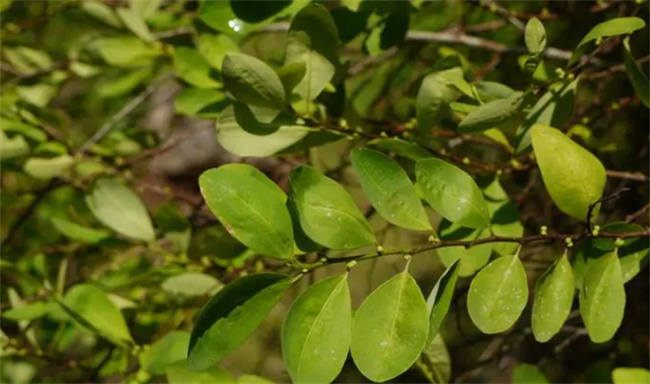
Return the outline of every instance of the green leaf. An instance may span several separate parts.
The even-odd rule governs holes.
[[[250,157],[266,157],[271,156],[295,144],[317,130],[295,124],[295,120],[289,119],[283,115],[278,116],[275,110],[259,110],[255,117],[247,105],[237,103],[232,106],[227,107],[220,115],[216,123],[217,140],[222,147],[236,155]],[[272,121],[268,124],[263,124],[257,121],[256,117]]]
[[[68,290],[62,302],[65,308],[71,311],[89,325],[102,335],[114,342],[120,344],[130,343],[132,340],[127,324],[121,312],[115,305],[104,291],[90,284],[78,284]]]
[[[530,364],[524,364],[520,363],[515,366],[513,370],[512,377],[512,384],[545,384],[549,382],[537,366]]]
[[[112,8],[101,1],[97,0],[90,0],[81,3],[81,9],[93,17],[115,28],[122,28],[122,24]]]
[[[428,345],[437,336],[442,323],[449,310],[460,268],[460,261],[455,261],[446,269],[437,282],[429,295],[427,302],[427,306],[430,310],[429,319]]]
[[[220,282],[212,276],[196,272],[186,272],[184,273],[170,277],[163,281],[161,287],[163,291],[175,295],[190,297],[206,295],[213,292],[221,286]]]
[[[524,233],[524,228],[520,218],[516,203],[508,199],[496,202],[490,201],[487,202],[491,217],[491,229],[493,234],[497,236],[510,237],[522,237]],[[517,243],[509,242],[496,242],[491,244],[494,251],[500,255],[504,256],[512,254],[516,251]]]
[[[306,72],[303,78],[297,85],[294,90],[303,100],[310,101],[316,98],[333,78],[338,64],[338,55],[339,39],[337,29],[333,19],[325,7],[319,4],[311,3],[303,8],[294,18],[291,23],[287,38],[287,44],[285,64],[296,63],[304,63]]]
[[[117,13],[124,25],[136,35],[141,39],[147,42],[153,42],[155,39],[149,30],[141,14],[134,10],[130,8],[117,8]]]
[[[623,40],[624,48],[624,54],[625,68],[631,83],[637,95],[641,101],[646,107],[650,107],[650,82],[645,74],[635,60],[629,45],[629,37]]]
[[[604,167],[596,157],[570,139],[557,129],[542,125],[536,125],[531,128],[532,142],[534,150],[544,183],[552,199],[561,211],[579,220],[586,220],[589,207],[600,199],[606,182],[606,175]],[[593,211],[594,217],[598,212],[598,206]]]
[[[612,373],[612,379],[614,384],[633,384],[646,383],[650,382],[650,373],[649,369],[639,368],[620,367],[614,369]]]
[[[233,384],[237,382],[229,373],[215,366],[199,372],[188,369],[188,367],[185,361],[180,361],[168,366],[166,370],[167,383],[172,384]]]
[[[254,57],[238,53],[229,53],[224,56],[222,67],[222,74],[225,87],[236,99],[244,103],[256,106],[269,108],[282,109],[286,104],[285,93],[283,85],[279,77],[275,71],[262,61]]]
[[[297,85],[302,81],[305,76],[306,72],[306,64],[302,62],[292,62],[294,63],[289,63],[280,68],[277,72],[285,89],[285,93],[288,99]]]
[[[395,153],[396,155],[410,159],[414,161],[417,161],[421,159],[433,157],[433,155],[421,146],[415,143],[396,138],[391,138],[387,139],[376,139],[368,143],[374,145]]]
[[[292,171],[290,177],[290,192],[291,198],[298,212],[300,224],[305,234],[315,242],[331,249],[356,249],[370,244],[376,241],[372,228],[351,197],[345,189],[335,181],[323,175],[311,167],[307,166],[300,166]]]
[[[508,86],[497,82],[489,81],[480,81],[474,84],[473,84],[481,100],[487,102],[492,101],[498,99],[504,99],[510,97],[515,91]]]
[[[179,361],[185,361],[190,339],[190,333],[185,331],[171,331],[151,345],[150,348],[144,350],[139,356],[140,365],[144,370],[153,375],[164,375],[168,366]]]
[[[427,378],[432,383],[444,384],[449,383],[451,375],[451,359],[445,343],[440,334],[438,334],[427,345],[422,352],[418,365],[426,367],[421,371]]]
[[[3,132],[12,133],[16,133],[21,135],[28,139],[38,142],[43,142],[47,140],[47,136],[45,132],[41,129],[37,127],[23,122],[18,120],[14,120],[3,117],[0,117],[0,126]]]
[[[248,23],[243,21],[235,15],[231,7],[231,1],[206,1],[201,4],[199,12],[201,20],[214,29],[221,32],[232,35],[245,35],[261,27],[273,19],[268,19],[263,22],[257,23]]]
[[[91,193],[86,196],[86,202],[91,211],[96,218],[105,225],[115,231],[125,236],[148,242],[154,240],[155,236],[154,230],[148,213],[146,208],[138,196],[130,189],[115,179],[99,179],[94,184]]]
[[[411,275],[405,270],[384,283],[368,296],[357,310],[353,320],[352,333],[351,354],[356,365],[364,376],[375,382],[383,382],[394,378],[407,370],[419,357],[427,342],[428,326],[428,313],[426,303],[417,284]]]
[[[532,311],[532,328],[535,339],[539,342],[545,342],[559,332],[567,318],[570,312],[573,301],[574,293],[575,289],[573,272],[566,253],[562,257],[557,260],[539,279],[536,283]]]
[[[73,165],[74,161],[72,157],[66,154],[52,158],[48,158],[32,157],[27,160],[24,165],[24,171],[31,176],[38,179],[50,179],[56,177],[63,177],[72,165]]]
[[[173,58],[176,75],[191,85],[201,88],[217,88],[221,87],[221,83],[214,79],[212,69],[208,63],[199,52],[191,48],[185,47],[178,47],[174,49],[174,54]]]
[[[612,238],[598,238],[593,240],[593,246],[604,253],[618,248],[618,254],[622,272],[624,284],[636,276],[647,263],[649,250],[647,241],[643,238],[629,238],[623,240],[623,245],[616,247],[616,239]],[[601,233],[625,234],[626,233],[643,232],[644,228],[638,224],[622,222],[612,222],[601,227]]]
[[[511,327],[518,319],[526,305],[528,298],[528,289],[526,272],[518,256],[518,255],[499,257],[482,269],[472,281],[470,287],[467,300],[468,313],[473,322],[483,333],[490,334],[502,332]]]
[[[188,87],[181,92],[174,100],[174,104],[176,112],[181,114],[206,118],[210,118],[217,117],[222,108],[227,104],[225,95],[222,91],[214,89]]]
[[[49,303],[43,302],[36,302],[34,303],[24,304],[7,309],[2,311],[2,318],[17,322],[20,321],[31,321],[40,318],[44,316],[49,312],[51,308]]]
[[[587,264],[587,269],[584,276],[583,285],[579,295],[580,307],[580,312],[591,340],[596,343],[600,343],[610,340],[614,335],[622,322],[625,308],[626,297],[621,269],[617,253],[615,251],[602,256],[591,263]]]
[[[447,267],[451,267],[455,261],[460,260],[459,275],[463,277],[471,276],[488,263],[490,258],[493,247],[493,243],[486,243],[466,248],[463,246],[457,246],[443,247],[435,249],[443,265]],[[470,241],[484,238],[489,236],[489,230],[475,230],[453,224],[444,219],[439,226],[439,236],[441,240],[461,240]]]
[[[361,185],[373,206],[381,216],[391,223],[404,228],[420,231],[428,231],[432,229],[423,206],[414,186],[406,173],[398,163],[379,152],[368,149],[354,149],[350,156],[351,163],[360,180]]]
[[[288,211],[285,206],[286,198],[284,192],[261,172],[252,166],[245,164],[227,164],[217,168],[206,171],[199,177],[199,186],[209,208],[233,237],[256,252],[273,258],[287,260],[293,256],[293,234],[291,220]]]
[[[159,9],[163,0],[149,0],[145,1],[135,0],[130,0],[128,1],[130,9],[131,9],[142,17],[146,20],[150,19],[150,18],[157,13]]]
[[[425,77],[418,91],[416,102],[416,111],[419,130],[426,132],[435,126],[439,124],[443,117],[447,116],[450,112],[449,103],[454,101],[459,98],[462,94],[454,84],[460,81],[464,81],[462,68],[458,67],[432,73]]]
[[[540,55],[544,50],[546,46],[546,32],[543,25],[540,20],[533,16],[528,22],[525,28],[525,43],[528,50],[530,54],[536,55]]]
[[[515,116],[523,106],[526,98],[522,92],[515,92],[507,98],[494,100],[481,105],[466,116],[459,124],[458,130],[463,133],[467,133],[480,132],[497,126],[505,122]]]
[[[616,18],[601,23],[592,28],[584,37],[577,46],[569,62],[570,65],[577,60],[582,50],[580,48],[586,44],[599,38],[609,37],[618,35],[629,34],[637,30],[644,28],[646,24],[643,19],[635,17],[624,17],[622,18]]]
[[[237,43],[232,38],[225,34],[218,34],[218,35],[207,33],[202,33],[197,39],[197,49],[211,66],[216,69],[221,70],[224,57],[229,53],[239,53],[240,49]]]
[[[117,66],[132,66],[141,64],[142,62],[160,54],[160,49],[153,45],[145,42],[134,36],[119,36],[117,37],[103,38],[95,40],[92,45],[104,61],[110,65]]]
[[[480,190],[472,178],[460,168],[435,158],[419,160],[416,164],[417,187],[421,195],[431,206],[434,210],[453,223],[463,226],[476,229],[488,227],[490,220],[487,205]]]
[[[292,284],[291,280],[280,274],[261,273],[245,276],[227,285],[221,290],[204,306],[194,326],[189,346],[187,365],[191,370],[205,370],[217,363],[229,354],[246,339],[259,326],[266,316]]]
[[[285,364],[293,383],[330,383],[338,376],[346,360],[350,344],[352,319],[350,295],[346,274],[329,278],[309,287],[296,301],[288,313],[282,329],[282,347]]]
[[[57,217],[51,219],[53,225],[60,233],[73,240],[89,244],[95,244],[105,239],[110,236],[110,232],[100,229],[92,228],[86,225],[79,224],[62,218],[55,218]]]

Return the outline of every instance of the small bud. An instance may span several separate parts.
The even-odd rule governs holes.
[[[306,274],[304,273],[308,273],[308,269],[304,268],[301,270],[301,273]]]
[[[411,137],[411,133],[407,131],[404,131],[402,134],[402,135],[404,138],[408,138]]]
[[[585,125],[589,123],[590,121],[590,119],[589,118],[585,116],[585,118],[584,116],[581,120],[581,123]]]
[[[408,254],[404,254],[403,257],[405,261],[410,261],[412,257],[412,255]]]
[[[598,37],[595,41],[595,43],[594,41],[595,46],[600,46],[602,44],[603,40],[603,38],[602,37]]]
[[[572,238],[568,237],[566,238],[565,239],[565,243],[567,248],[572,248],[573,246],[573,242]]]
[[[381,137],[386,138],[389,136],[386,134],[387,133],[382,131],[380,134]]]
[[[570,73],[567,75],[567,79],[570,81],[574,80],[575,79],[575,75],[574,73]]]
[[[498,169],[496,172],[497,177],[498,176],[501,176],[503,174],[503,170],[502,169]]]
[[[347,269],[349,270],[352,269],[355,265],[356,267],[357,261],[355,260],[353,260],[347,263],[346,264]]]
[[[442,149],[439,151],[441,155],[446,155],[447,153],[446,149],[442,148],[444,149]]]
[[[623,239],[619,238],[618,237],[615,241],[615,246],[618,247],[624,246],[623,245],[624,243]]]
[[[439,239],[433,235],[430,235],[428,238],[428,242],[432,243],[436,243],[439,242]]]
[[[462,160],[463,164],[468,165],[469,165],[471,161],[470,160],[468,157],[464,157]]]
[[[340,122],[340,127],[344,129],[347,129],[348,128],[348,124],[346,119],[341,119]]]
[[[593,229],[592,230],[592,235],[594,236],[598,236],[600,229],[601,229],[599,225],[595,225]]]
[[[382,254],[384,252],[384,248],[380,245],[379,244],[376,248],[376,252],[379,254]]]
[[[201,259],[201,264],[205,266],[208,267],[211,265],[211,261],[210,260],[207,256],[203,256]]]
[[[615,102],[611,104],[612,111],[613,110],[619,110],[620,108],[620,107],[619,103]]]
[[[547,230],[548,230],[547,226],[544,225],[540,227],[540,233],[542,236],[546,236],[547,234]]]
[[[489,8],[490,12],[494,12],[493,13],[497,11],[497,5],[493,2],[492,1],[489,5]]]
[[[360,127],[358,126],[354,128],[354,131],[360,133],[364,132],[362,131],[364,130]]]
[[[327,263],[328,259],[325,257],[321,257],[320,260],[320,262],[324,264]]]
[[[544,7],[541,12],[540,16],[543,18],[546,18],[550,16],[550,12],[549,12],[548,8]]]

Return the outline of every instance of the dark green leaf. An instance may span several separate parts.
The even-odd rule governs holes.
[[[650,107],[650,83],[647,77],[635,60],[629,45],[629,38],[627,38],[623,41],[624,47],[624,52],[625,68],[631,83],[637,95],[641,101],[646,107]]]
[[[215,169],[207,170],[199,177],[199,184],[207,205],[232,236],[258,253],[279,259],[290,259],[293,255],[293,232],[290,216],[285,206],[286,196],[282,190],[257,169],[247,164],[227,164]]]
[[[524,105],[525,101],[524,93],[519,92],[515,92],[505,99],[497,99],[481,105],[466,116],[460,123],[458,127],[459,131],[464,133],[479,132],[495,127],[502,124],[516,115]]]
[[[292,281],[283,275],[266,273],[245,276],[227,285],[214,296],[203,308],[196,322],[190,338],[187,366],[192,370],[206,370],[223,359],[245,340],[260,324],[290,286]]]

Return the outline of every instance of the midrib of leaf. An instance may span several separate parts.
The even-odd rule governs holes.
[[[592,295],[593,299],[586,298],[590,303],[588,307],[588,313],[587,315],[589,319],[588,324],[593,324],[592,319],[593,321],[595,311],[593,309],[593,305],[595,301],[599,300],[599,298],[602,294],[603,289],[604,285],[603,281],[607,279],[608,281],[610,275],[609,270],[611,262],[611,255],[610,257],[610,260],[598,280],[598,282]]]
[[[246,77],[250,77],[252,81],[253,88],[259,92],[267,99],[273,99],[272,95],[268,92],[267,88],[260,84],[264,84],[263,78],[259,76],[255,71],[252,71],[247,67],[240,68],[245,76]]]
[[[321,318],[325,312],[325,308],[329,305],[333,297],[335,297],[342,285],[346,281],[344,277],[336,286],[332,291],[329,296],[326,300],[318,314],[313,323],[314,324],[318,323]],[[316,326],[312,325],[309,330],[301,349],[298,360],[298,364],[296,369],[298,378],[302,377],[301,376],[301,367],[303,359],[303,355],[305,350],[305,347],[308,343],[312,335],[312,332]],[[295,381],[299,382],[302,380],[297,380]]]
[[[228,188],[227,184],[217,181],[214,183],[221,185],[226,191],[230,193],[230,195],[240,202],[246,207],[248,211],[252,212],[255,216],[259,218],[266,227],[270,233],[275,234],[276,238],[281,239],[280,232],[276,231],[274,226],[272,226],[265,216],[251,206],[247,201],[243,199],[235,193],[235,191],[230,188]],[[282,250],[282,248],[275,247],[277,249]]]
[[[128,214],[124,215],[125,219],[134,224],[142,230],[147,227],[143,221],[138,219],[132,215]],[[115,199],[113,194],[109,194],[101,188],[100,193],[105,199],[109,200],[112,204],[115,203],[117,207],[121,207],[123,205],[116,199]],[[150,233],[146,229],[145,232]],[[96,202],[94,206],[97,206]],[[144,213],[147,214],[146,210]]]
[[[514,256],[508,267],[505,272],[503,277],[500,281],[496,291],[497,294],[492,296],[495,299],[491,299],[490,302],[488,314],[488,317],[492,317],[492,315],[494,308],[494,304],[498,299],[501,295],[506,282],[508,281],[512,272],[512,267],[516,264],[514,263],[518,260],[518,256]]]
[[[479,215],[488,223],[489,223],[489,216],[485,214],[485,212],[478,206],[474,203],[474,200],[475,199],[471,198],[467,200],[469,204],[474,210],[478,211]],[[461,201],[462,200],[460,195],[455,192],[457,192],[457,188],[451,188],[451,192],[448,193],[455,199]],[[471,182],[470,184],[470,188],[473,193],[473,188],[471,188]],[[464,215],[463,218],[465,217]]]
[[[389,333],[389,343],[388,347],[392,346],[394,343],[394,339],[393,341],[394,336],[395,326],[398,315],[400,309],[403,292],[406,283],[407,277],[407,273],[405,270],[401,275],[401,280],[399,288],[397,292],[398,293],[396,305],[394,307],[395,309]],[[385,353],[382,353],[382,358],[375,360],[383,363],[385,358]],[[389,348],[385,348],[382,350],[385,351]]]

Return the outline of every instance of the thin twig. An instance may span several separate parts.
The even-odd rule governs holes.
[[[646,204],[646,205],[635,212],[631,214],[626,217],[625,221],[629,223],[634,221],[648,211],[650,207],[650,204]]]

